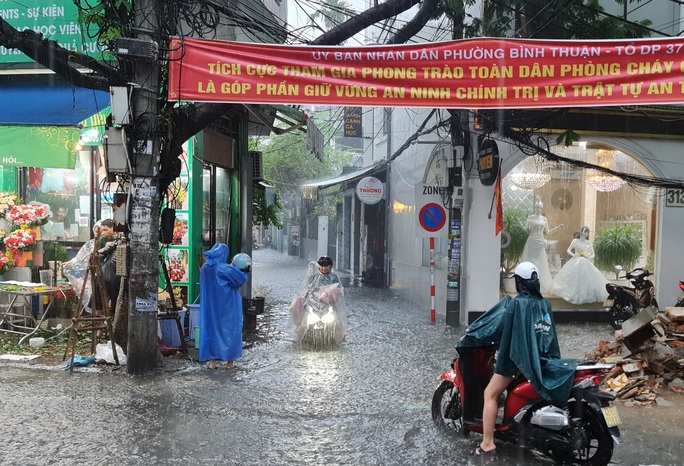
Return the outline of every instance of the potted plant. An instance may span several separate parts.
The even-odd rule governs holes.
[[[594,261],[597,268],[604,271],[612,271],[616,273],[616,280],[618,273],[614,267],[618,265],[627,270],[631,270],[641,256],[642,248],[639,232],[633,227],[629,225],[618,225],[618,226],[604,230],[595,238],[594,245],[595,256]]]
[[[528,229],[524,226],[529,213],[527,210],[519,208],[504,209],[503,220],[502,243],[502,271],[504,283],[512,278],[512,272],[519,261],[521,257],[528,237],[530,233]]]

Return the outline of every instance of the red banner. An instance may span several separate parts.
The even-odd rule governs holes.
[[[482,38],[447,42],[393,46],[325,47],[238,43],[197,39],[173,38],[170,42],[169,99],[178,101],[328,105],[467,108],[513,108],[666,104],[684,103],[684,38],[598,41],[561,41]]]

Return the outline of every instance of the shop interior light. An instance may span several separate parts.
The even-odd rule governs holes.
[[[550,181],[551,177],[548,168],[542,159],[536,156],[532,156],[522,163],[520,168],[508,175],[511,182],[520,189],[527,190],[535,190],[540,188]]]
[[[601,192],[611,192],[620,188],[626,183],[625,180],[617,176],[595,170],[589,170],[586,177],[586,181],[594,190]],[[614,150],[599,149],[596,154],[598,161],[598,165],[604,168],[614,169],[616,153]]]

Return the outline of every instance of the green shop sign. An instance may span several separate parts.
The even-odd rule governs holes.
[[[102,52],[96,41],[88,37],[98,29],[94,27],[85,32],[78,22],[78,9],[72,0],[52,0],[48,2],[41,0],[26,0],[19,2],[4,2],[0,0],[0,16],[17,30],[31,30],[43,35],[44,38],[57,41],[59,45],[69,50],[84,52],[91,56],[97,56]],[[24,63],[34,61],[17,50],[0,46],[0,63]]]
[[[21,126],[2,126],[0,133],[0,166],[17,166],[30,167],[74,169],[77,155],[77,146],[79,142],[80,134],[77,128],[49,126],[51,127]]]

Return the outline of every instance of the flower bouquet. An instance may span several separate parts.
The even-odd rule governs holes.
[[[4,246],[7,250],[23,252],[24,251],[32,251],[37,246],[36,233],[32,230],[24,225],[18,229],[11,232],[3,239]]]
[[[41,226],[46,224],[50,215],[50,209],[48,205],[42,204],[27,204],[23,205],[16,205],[7,212],[5,216],[8,221],[17,226],[25,225],[31,227]]]
[[[0,218],[4,218],[9,211],[15,206],[21,203],[19,196],[14,193],[8,192],[0,192]]]
[[[0,275],[2,275],[8,271],[12,268],[14,264],[11,258],[7,256],[5,252],[0,252]]]

